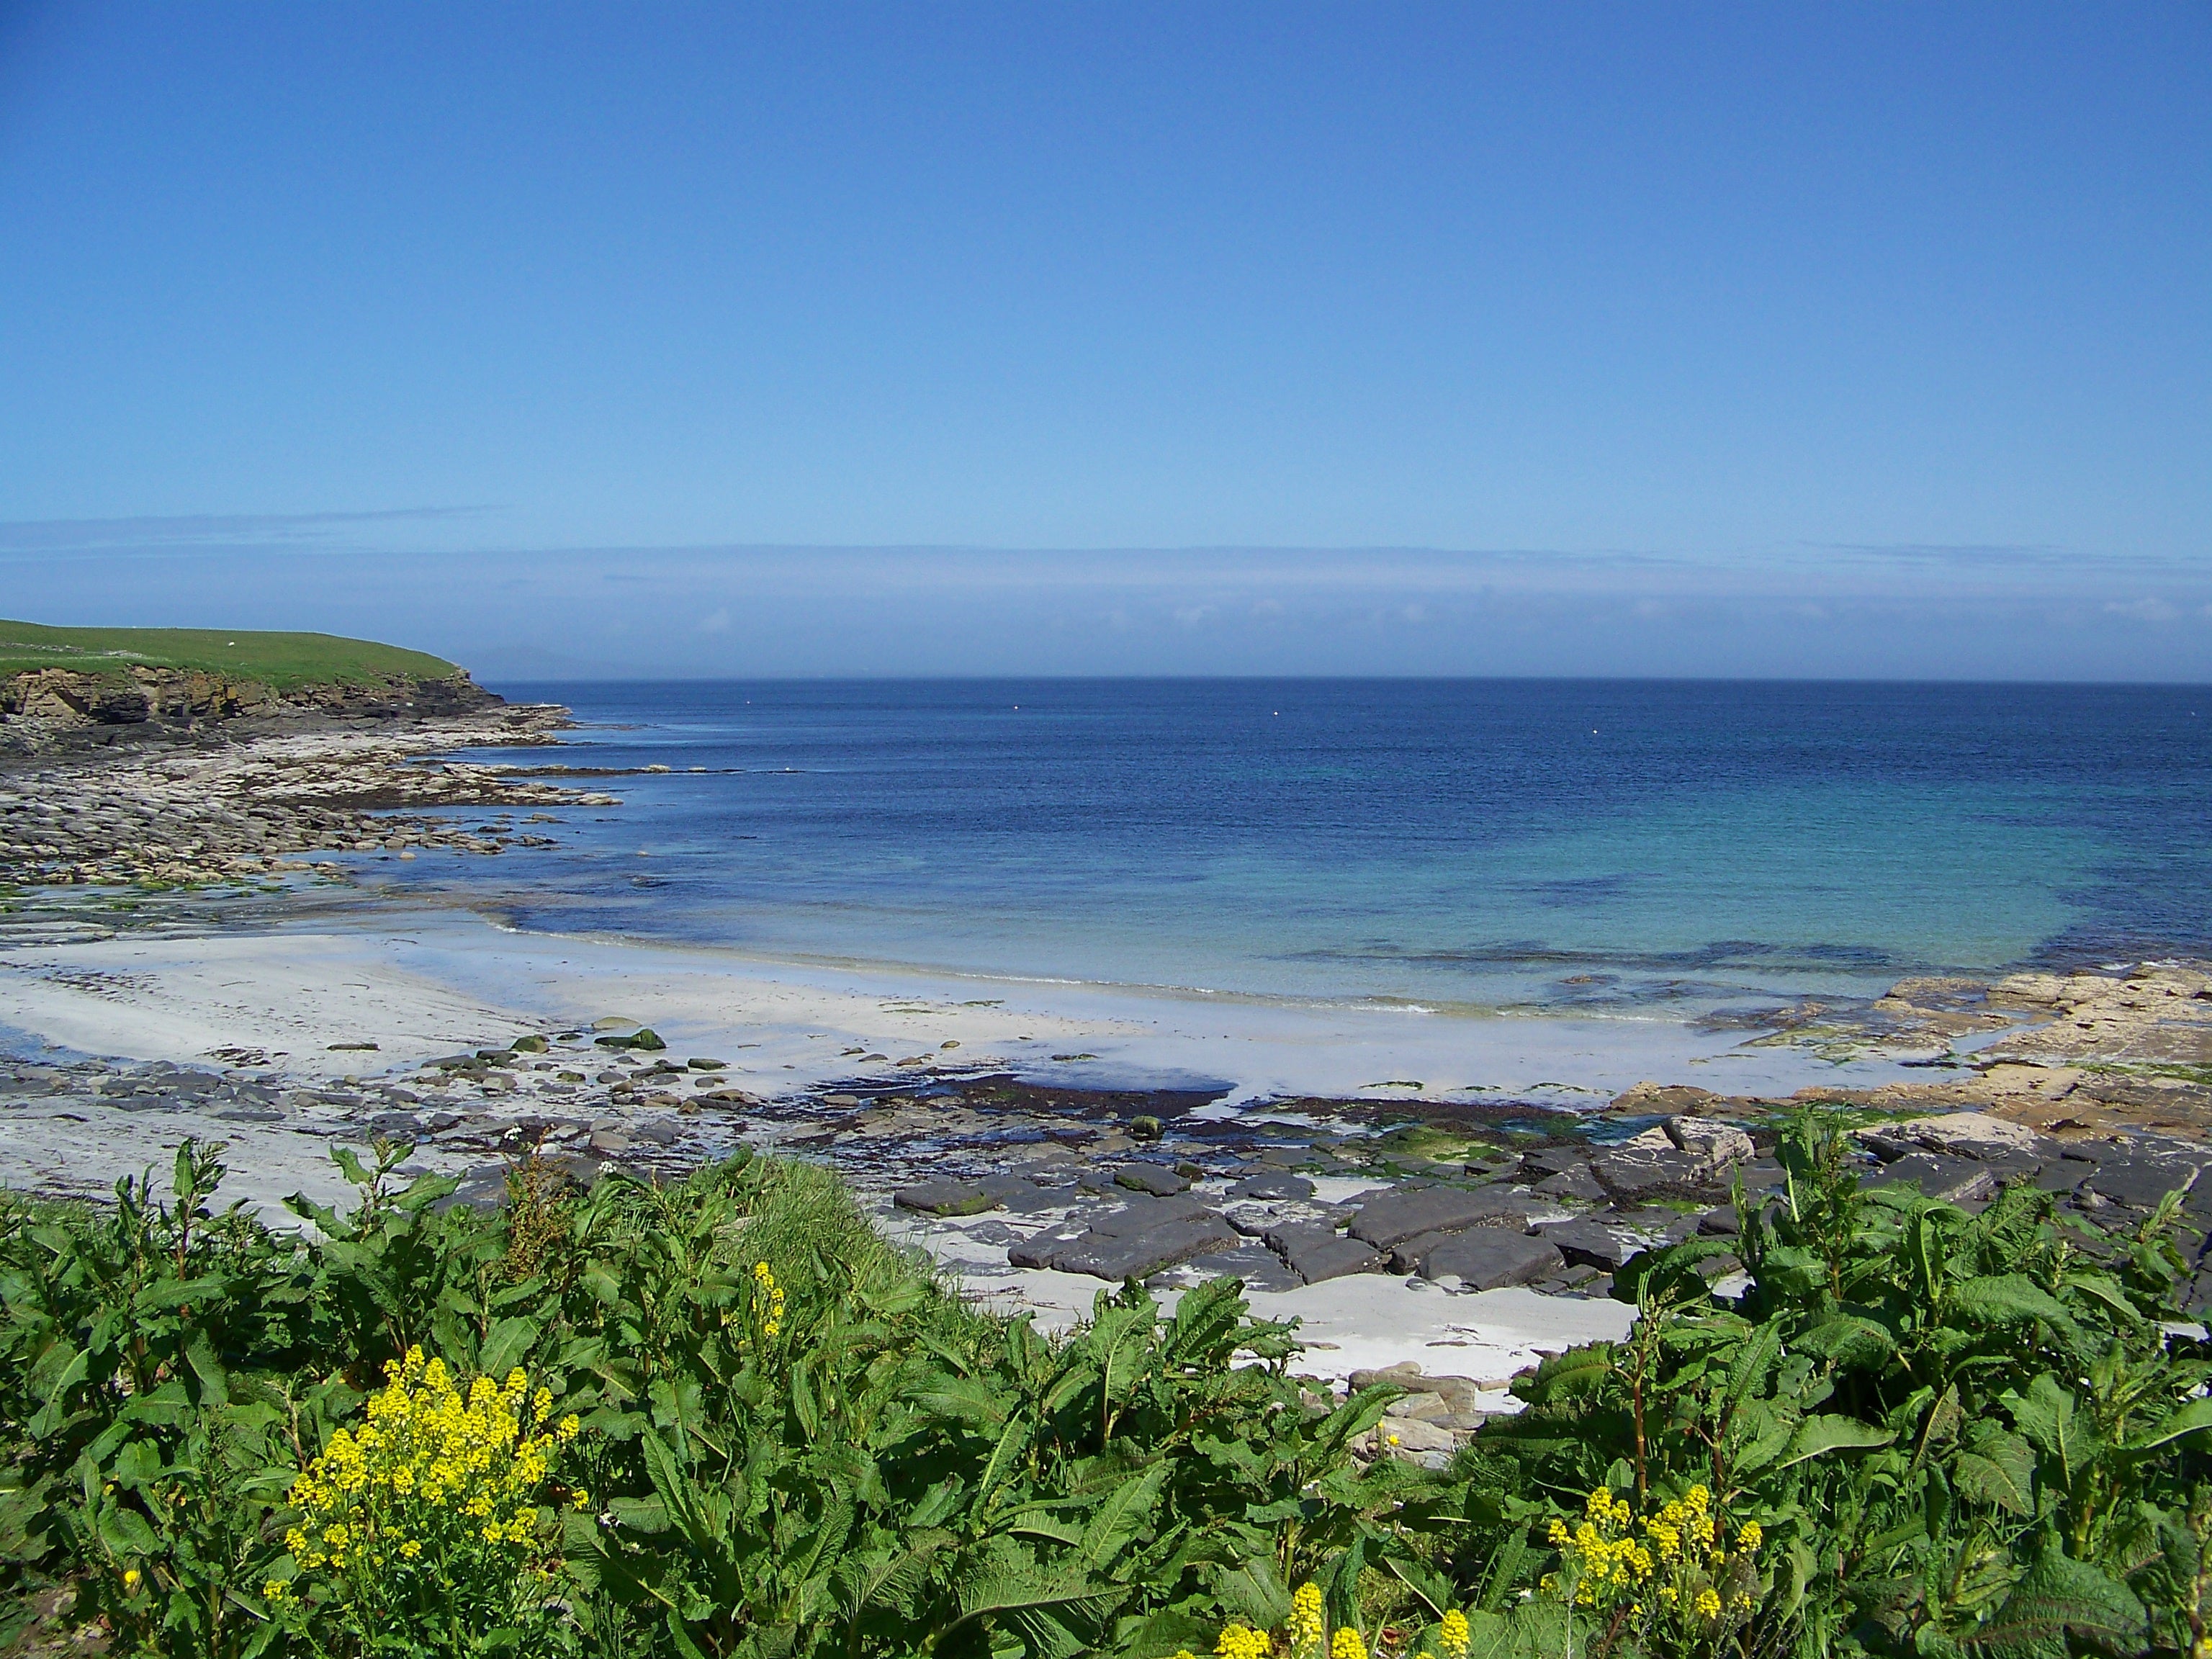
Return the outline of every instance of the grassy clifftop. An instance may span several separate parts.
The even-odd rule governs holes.
[[[0,620],[0,678],[48,667],[118,678],[137,666],[195,671],[265,684],[279,690],[319,684],[374,684],[398,678],[444,678],[459,672],[455,665],[426,653],[370,641],[317,633],[133,628],[64,628]]]

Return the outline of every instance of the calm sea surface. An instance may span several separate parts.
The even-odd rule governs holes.
[[[568,749],[504,755],[519,763],[674,769],[606,781],[625,806],[563,811],[557,851],[374,866],[378,878],[466,890],[526,927],[724,945],[754,952],[1291,997],[1400,999],[1424,1005],[1682,1012],[1800,993],[1873,994],[1901,974],[2212,954],[2212,688],[1321,680],[590,684],[501,686],[512,697],[567,702],[588,726]]]

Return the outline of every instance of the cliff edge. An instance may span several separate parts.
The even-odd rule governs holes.
[[[465,669],[426,653],[336,635],[243,631],[134,629],[64,629],[0,621],[0,716],[50,729],[274,718],[319,714],[372,718],[447,716],[500,707],[505,700],[474,684]]]

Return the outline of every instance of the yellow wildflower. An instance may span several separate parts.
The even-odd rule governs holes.
[[[1757,1552],[1763,1541],[1763,1530],[1756,1522],[1746,1522],[1740,1529],[1738,1536],[1739,1549],[1748,1552]]]
[[[1331,1659],[1368,1659],[1367,1650],[1360,1632],[1354,1627],[1340,1627],[1334,1632],[1330,1649]]]
[[[1699,1617],[1709,1620],[1718,1619],[1723,1607],[1719,1595],[1709,1585],[1700,1591],[1696,1601],[1696,1611]]]
[[[1469,1623],[1463,1613],[1452,1608],[1444,1613],[1439,1626],[1439,1644],[1448,1659],[1466,1659],[1471,1638]]]
[[[123,1576],[123,1582],[126,1591],[135,1591],[142,1578],[141,1571],[134,1567],[126,1570]]]
[[[1214,1650],[1218,1659],[1263,1659],[1268,1651],[1269,1643],[1266,1635],[1239,1622],[1232,1622],[1222,1629]]]
[[[1324,1639],[1324,1620],[1322,1595],[1317,1586],[1310,1581],[1299,1586],[1293,1596],[1293,1609],[1285,1628],[1291,1654],[1302,1656],[1319,1650]]]

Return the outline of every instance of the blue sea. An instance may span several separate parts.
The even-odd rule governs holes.
[[[560,811],[554,849],[373,865],[370,879],[459,895],[523,928],[696,943],[778,958],[910,965],[988,975],[1458,1008],[1691,1015],[1802,996],[1872,997],[1900,976],[2212,955],[2212,688],[1939,684],[1327,679],[775,682],[501,685],[510,698],[568,703],[584,724],[566,749],[470,754],[467,759],[671,771],[580,781],[621,794],[623,807]]]

